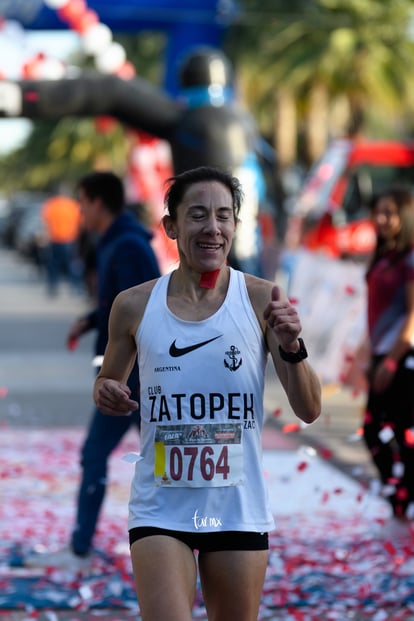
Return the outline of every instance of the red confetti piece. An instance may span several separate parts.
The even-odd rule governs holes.
[[[414,447],[414,429],[410,428],[405,430],[405,444],[410,447]]]
[[[407,488],[403,487],[400,487],[396,492],[396,498],[401,501],[403,501],[407,500],[409,495],[408,492]]]
[[[345,288],[345,293],[348,295],[354,295],[356,292],[356,290],[354,286],[350,285],[346,285]]]
[[[300,430],[300,425],[297,423],[288,423],[283,426],[282,431],[284,433],[290,433],[299,432]]]
[[[8,389],[5,387],[0,387],[0,398],[4,398],[7,397],[8,393]]]
[[[320,448],[318,452],[320,456],[324,459],[328,460],[332,459],[333,455],[333,453],[330,449],[326,448]]]
[[[282,409],[281,408],[277,408],[273,411],[272,415],[275,417],[277,417],[281,416],[282,412]]]
[[[67,348],[69,351],[73,351],[77,348],[79,341],[79,339],[75,337],[71,337],[73,338],[68,338],[67,343]]]
[[[365,411],[364,414],[364,424],[368,424],[372,422],[372,416],[371,412],[367,411]]]
[[[299,301],[297,298],[293,297],[289,297],[289,301],[292,305],[296,305],[300,302]]]
[[[387,552],[392,556],[395,556],[397,553],[397,551],[394,545],[391,541],[385,541],[384,543],[384,547]]]
[[[299,471],[303,471],[307,469],[309,465],[309,463],[305,461],[301,461],[297,466],[297,470]]]
[[[350,353],[347,353],[344,357],[344,361],[350,363],[352,363],[355,359],[355,355]]]

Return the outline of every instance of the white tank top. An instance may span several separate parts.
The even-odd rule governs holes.
[[[141,403],[141,453],[136,465],[129,506],[129,527],[151,526],[181,531],[206,532],[231,530],[265,532],[271,530],[274,524],[269,504],[262,466],[263,391],[267,353],[262,332],[248,296],[244,275],[230,268],[229,288],[222,306],[209,318],[199,321],[187,321],[176,316],[167,308],[167,289],[171,273],[161,277],[154,286],[136,336],[140,377]]]

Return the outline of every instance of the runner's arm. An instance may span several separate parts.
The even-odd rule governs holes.
[[[138,408],[138,403],[130,398],[131,391],[126,383],[135,361],[137,352],[132,329],[132,317],[130,300],[132,295],[131,290],[123,292],[116,297],[111,310],[109,321],[109,332],[108,343],[105,351],[103,363],[100,371],[96,378],[93,392],[96,405],[104,414],[117,416],[122,415],[127,415]]]

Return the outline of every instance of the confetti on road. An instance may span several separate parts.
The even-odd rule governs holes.
[[[414,537],[410,525],[391,519],[387,502],[331,466],[330,456],[305,447],[293,450],[264,450],[264,465],[277,529],[270,536],[271,551],[259,619],[291,621],[345,621],[351,619],[355,621],[406,621],[414,619]],[[72,621],[79,615],[111,609],[121,611],[123,620],[130,614],[135,621],[140,617],[134,590],[126,535],[128,493],[134,466],[121,459],[124,455],[139,450],[136,434],[129,434],[111,457],[108,494],[96,537],[96,547],[91,570],[78,574],[65,570],[49,568],[45,571],[26,569],[22,563],[23,555],[35,549],[54,551],[67,543],[74,517],[74,502],[80,471],[78,461],[83,432],[76,429],[19,430],[3,429],[0,439],[0,610],[24,611],[27,619],[37,619],[41,611],[48,611],[50,621],[59,620],[53,610],[72,611]],[[193,619],[207,619],[199,589],[193,612]]]

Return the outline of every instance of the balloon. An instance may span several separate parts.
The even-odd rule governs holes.
[[[56,10],[61,8],[65,6],[71,0],[44,0],[44,4],[50,8]]]
[[[38,68],[38,79],[45,79],[56,80],[61,79],[65,76],[66,70],[64,63],[57,59],[49,58],[45,58]]]
[[[88,9],[86,12],[79,16],[74,20],[72,21],[71,25],[72,29],[81,34],[86,33],[91,27],[99,22],[99,18],[96,12],[92,10]]]
[[[113,73],[123,66],[126,60],[126,53],[124,48],[119,43],[113,42],[100,54],[95,58],[95,64],[98,70],[104,73]]]
[[[129,61],[125,61],[115,72],[115,74],[121,78],[126,80],[134,78],[136,74],[136,71],[134,65]]]
[[[84,34],[82,38],[82,44],[86,53],[90,55],[96,55],[101,53],[112,43],[112,33],[108,26],[100,22],[89,27]]]
[[[86,12],[87,8],[85,0],[68,0],[70,1],[61,8],[57,10],[57,15],[64,21],[68,22],[72,22],[78,18]]]

